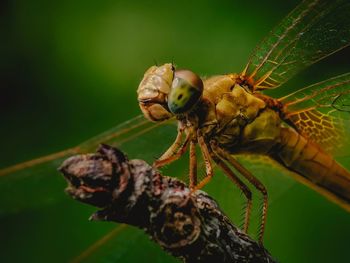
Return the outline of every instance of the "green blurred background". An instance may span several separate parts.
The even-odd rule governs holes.
[[[136,99],[136,89],[146,69],[155,63],[175,62],[178,67],[188,68],[203,76],[241,71],[257,42],[296,5],[299,1],[240,1],[236,0],[228,1],[65,1],[1,1],[0,6],[0,88],[0,135],[1,141],[0,168],[73,146],[140,113]],[[76,203],[64,194],[65,181],[58,176],[47,185],[44,181],[32,183],[31,179],[19,189],[15,180],[2,188],[2,206],[0,210],[0,253],[2,262],[68,262],[115,228],[115,224],[90,222],[86,220],[95,209]],[[295,184],[282,191],[273,202],[269,211],[265,245],[275,258],[282,262],[349,262],[350,215],[303,185]],[[129,228],[122,231],[84,260],[95,262],[177,262],[157,247],[139,230]],[[350,51],[347,49],[308,69],[288,83],[280,94],[338,74],[350,71]],[[52,203],[24,208],[4,209],[4,199],[10,207],[12,199],[35,196],[38,190],[44,188],[59,198]],[[226,187],[219,191],[217,185],[226,185],[226,181],[221,177],[206,189],[216,197],[226,212],[234,217],[234,212],[230,211],[232,195],[219,196],[221,191],[236,191]],[[278,191],[281,184],[291,185],[292,180],[282,177],[271,191]],[[342,163],[348,166],[349,157]],[[58,175],[53,168],[50,174]]]

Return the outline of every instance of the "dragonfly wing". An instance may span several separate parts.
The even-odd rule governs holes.
[[[254,90],[260,90],[276,88],[288,80],[301,70],[314,63],[345,47],[350,45],[350,2],[347,0],[305,0],[294,9],[257,47],[251,56],[247,65],[241,75]]]
[[[295,184],[296,181],[289,175],[293,174],[279,163],[264,155],[251,155],[241,154],[237,156],[237,158],[241,164],[251,171],[254,175],[259,178],[267,188],[269,196],[269,205],[271,205],[278,200],[281,195],[282,195]],[[260,220],[259,216],[257,220]]]
[[[350,134],[350,72],[312,85],[298,90],[278,100],[284,104],[284,114],[287,121],[291,122],[294,127],[303,135],[321,145],[323,149],[330,153],[341,154],[350,144],[349,140]]]
[[[58,172],[57,169],[65,159],[73,155],[95,151],[99,144],[104,143],[119,147],[130,155],[131,158],[140,158],[152,162],[170,143],[176,132],[176,127],[170,122],[158,124],[152,123],[148,121],[141,116],[139,116],[117,126],[106,132],[70,149],[39,158],[6,168],[0,170],[0,214],[5,214],[33,208],[55,203],[65,197],[63,189],[66,187],[66,183]],[[152,144],[155,140],[163,143]],[[148,149],[144,152],[142,149]]]

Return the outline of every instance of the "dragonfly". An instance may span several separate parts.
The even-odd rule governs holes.
[[[268,205],[268,192],[264,185],[254,176],[254,172],[247,169],[234,157],[237,153],[266,155],[292,173],[296,179],[306,184],[350,212],[350,173],[334,160],[334,156],[341,155],[341,149],[348,147],[350,100],[350,72],[306,87],[296,87],[294,92],[280,98],[274,98],[267,95],[270,90],[283,88],[285,83],[299,72],[320,60],[350,45],[350,2],[343,0],[332,1],[320,0],[305,0],[298,5],[276,28],[272,30],[253,52],[247,63],[240,73],[233,73],[202,79],[189,70],[177,70],[172,63],[152,67],[146,72],[138,90],[138,99],[145,118],[141,115],[75,147],[0,170],[0,180],[6,180],[13,176],[23,179],[28,178],[33,167],[57,167],[64,158],[72,155],[94,151],[100,143],[104,143],[118,146],[135,141],[142,135],[150,131],[164,134],[164,129],[171,130],[176,129],[172,122],[176,118],[178,123],[176,140],[164,154],[155,162],[155,166],[160,167],[178,159],[190,147],[190,167],[189,171],[190,185],[193,190],[202,188],[214,176],[213,167],[215,163],[240,188],[246,198],[244,230],[248,231],[252,205],[251,192],[245,180],[258,190],[263,197],[263,210],[261,221],[260,242],[263,237]],[[202,153],[206,172],[204,180],[197,182],[195,149],[198,145]]]

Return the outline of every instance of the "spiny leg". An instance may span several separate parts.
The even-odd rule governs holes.
[[[213,170],[212,165],[210,159],[210,154],[208,149],[206,145],[202,136],[198,136],[198,142],[202,153],[203,159],[205,164],[206,174],[205,178],[192,188],[192,192],[194,192],[202,188],[212,179],[213,175]]]
[[[195,191],[203,187],[212,179],[213,175],[213,170],[210,159],[213,159],[216,164],[219,165],[228,176],[239,188],[243,192],[247,199],[247,203],[245,215],[244,230],[246,233],[249,226],[251,210],[252,206],[252,196],[251,192],[247,186],[237,177],[223,161],[210,150],[208,148],[202,136],[198,136],[198,142],[202,152],[205,164],[206,170],[206,177],[197,185],[195,187],[192,191]]]
[[[254,176],[244,167],[235,159],[231,156],[231,154],[218,147],[217,145],[213,144],[212,145],[214,152],[227,161],[239,172],[258,190],[260,191],[263,196],[263,201],[262,216],[261,225],[259,233],[259,242],[262,243],[263,241],[263,237],[265,229],[267,212],[268,206],[268,196],[267,191],[264,185]]]
[[[211,156],[213,160],[223,171],[234,184],[242,191],[245,196],[247,200],[245,211],[244,225],[243,228],[244,232],[247,233],[249,226],[251,213],[252,205],[252,194],[250,190],[246,184],[235,174],[233,172],[218,156],[213,153],[212,152]]]
[[[191,140],[190,145],[190,151],[189,155],[190,159],[189,176],[190,184],[190,189],[193,189],[197,184],[197,166],[196,147],[196,142],[193,140]]]
[[[185,140],[182,144],[182,137],[184,133],[184,129],[180,127],[179,126],[177,135],[175,140],[173,143],[167,150],[164,154],[153,163],[153,167],[159,168],[176,160],[180,158],[185,152],[187,148],[190,137],[191,136],[187,135]]]

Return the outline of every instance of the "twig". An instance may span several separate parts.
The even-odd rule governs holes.
[[[144,229],[148,235],[165,250],[174,256],[188,262],[275,262],[263,246],[253,240],[231,223],[212,198],[202,191],[191,192],[184,183],[174,178],[163,176],[144,161],[140,160],[129,160],[122,152],[115,148],[103,144],[95,154],[76,155],[66,160],[59,169],[63,173],[69,184],[66,190],[73,198],[85,203],[102,208],[91,216],[91,220],[111,221],[129,224]]]

